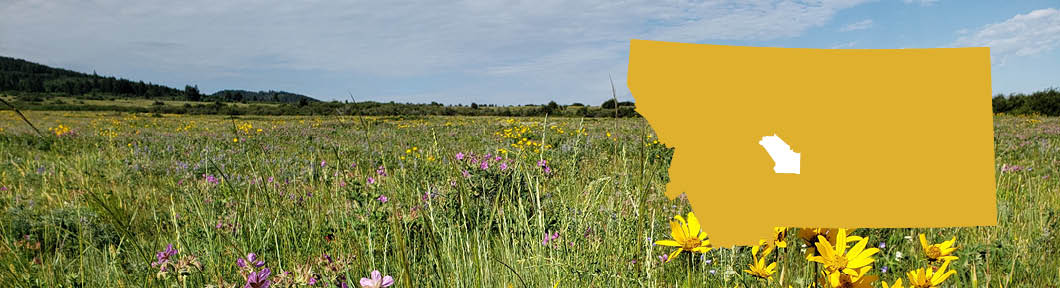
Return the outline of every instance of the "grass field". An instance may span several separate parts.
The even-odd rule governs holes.
[[[395,287],[808,287],[826,267],[806,260],[807,246],[798,236],[810,230],[784,229],[786,246],[761,259],[766,264],[779,261],[769,281],[743,271],[756,259],[748,247],[713,249],[704,253],[683,252],[663,263],[674,248],[652,244],[671,237],[670,219],[690,212],[687,202],[663,197],[671,151],[657,142],[644,119],[619,119],[459,117],[238,117],[56,112],[26,112],[46,136],[38,137],[12,111],[0,111],[0,281],[7,287],[251,287],[266,280],[274,287],[309,285],[332,287],[345,283],[354,288],[374,270],[393,277]],[[956,237],[956,259],[947,266],[955,272],[941,287],[1060,287],[1060,170],[1060,118],[1001,116],[995,117],[998,226],[936,229],[857,229],[847,233],[868,238],[865,245],[879,249],[865,274],[880,278],[868,285],[880,287],[901,277],[909,288],[908,271],[931,266],[917,236],[923,233],[931,244]],[[923,211],[903,211],[894,213],[921,213],[928,217],[947,217]]]

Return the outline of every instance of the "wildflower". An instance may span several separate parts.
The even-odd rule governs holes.
[[[465,170],[462,170],[462,173],[463,177],[467,178],[470,177],[469,171]]]
[[[930,261],[933,262],[943,260],[941,261],[955,260],[959,257],[952,255],[957,248],[952,246],[957,238],[954,237],[950,240],[935,244],[928,244],[924,234],[919,234],[919,239],[923,250]]]
[[[464,160],[465,154],[461,152],[458,152],[455,156],[456,159],[459,160]]]
[[[377,175],[384,177],[388,175],[385,167],[381,165],[377,169]]]
[[[269,278],[271,271],[268,267],[261,270],[251,273],[247,276],[244,288],[268,288],[272,284]]]
[[[840,288],[872,288],[871,283],[879,278],[875,276],[866,276],[865,273],[869,270],[871,270],[870,267],[863,267],[862,269],[858,269],[854,275],[843,273],[836,271],[827,275],[827,283],[829,287]]]
[[[880,270],[882,271],[880,272],[884,274],[887,273],[889,270],[887,266],[882,266]]]
[[[156,253],[156,261],[150,264],[153,267],[159,267],[160,271],[165,271],[166,265],[170,261],[172,257],[178,253],[178,250],[174,249],[173,244],[169,244],[166,248]]]
[[[880,251],[876,248],[871,248],[865,249],[868,239],[862,239],[855,244],[850,250],[847,250],[847,242],[846,229],[838,229],[835,248],[833,249],[831,243],[823,236],[818,236],[819,240],[816,244],[817,251],[822,255],[810,257],[810,261],[817,262],[823,264],[830,283],[837,283],[841,281],[840,277],[844,274],[850,276],[858,277],[865,272],[863,268],[870,266],[875,260],[870,257]],[[852,281],[856,282],[859,279],[853,278]]]
[[[5,186],[0,186],[0,191],[8,191],[8,188]]]
[[[830,243],[835,241],[837,230],[828,228],[800,228],[797,233],[797,237],[804,241],[807,246],[806,253],[807,261],[811,257],[820,255],[816,248],[816,244],[819,240],[819,236],[824,236]],[[861,238],[857,236],[850,236],[846,238],[847,242],[852,242],[860,240]]]
[[[885,282],[882,282],[884,288],[904,288],[902,284],[902,280],[903,279],[899,278],[894,283],[889,285]]]
[[[320,165],[321,167],[325,167],[326,165],[326,161],[321,161]]]
[[[772,280],[772,276],[775,272],[776,264],[775,262],[766,264],[766,257],[773,251],[774,247],[773,245],[769,245],[764,239],[759,244],[752,247],[753,264],[748,264],[749,269],[742,271],[756,277],[763,279]],[[760,258],[758,254],[759,248],[759,247],[765,244],[765,249]]]
[[[699,222],[693,212],[689,212],[687,221],[679,215],[675,215],[673,220],[670,221],[672,239],[656,241],[654,244],[679,248],[669,255],[668,259],[671,260],[677,256],[683,251],[698,253],[705,253],[712,249],[709,240],[706,240],[707,235],[701,231]]]
[[[247,267],[249,263],[249,265],[256,267],[260,267],[264,265],[264,261],[257,259],[257,255],[254,253],[248,253],[246,258],[237,259],[237,265],[241,268]]]
[[[658,258],[662,263],[664,263],[668,262],[668,258],[669,258],[668,254],[661,254],[663,255],[659,255]]]
[[[370,278],[361,278],[359,282],[362,288],[379,288],[388,287],[394,284],[394,280],[390,275],[382,276],[378,270],[373,270],[370,274]]]
[[[367,180],[367,184],[373,184],[377,181],[372,177],[368,177]]]
[[[886,243],[885,242],[881,242],[878,244],[878,248],[880,249],[884,249],[886,247]]]
[[[505,162],[503,162],[499,165],[500,169],[500,170],[504,171],[508,169],[508,164]]]
[[[774,227],[775,235],[774,239],[771,244],[778,248],[786,248],[787,246],[786,240],[787,236],[787,227]]]
[[[1017,165],[1013,165],[1003,164],[1002,168],[1002,172],[1018,172],[1024,170],[1025,168],[1021,166]]]
[[[384,204],[388,202],[388,197],[384,195],[380,195],[377,199],[380,203],[384,203]]]
[[[484,160],[482,160],[480,164],[480,168],[483,170],[487,170],[489,167],[488,161]]]
[[[559,238],[560,236],[558,232],[554,232],[553,234],[550,234],[546,232],[543,238],[542,245],[543,245],[547,246],[550,241],[554,240]]]
[[[945,271],[952,260],[946,260],[939,269],[935,270],[931,268],[922,268],[912,271],[907,272],[910,288],[926,288],[937,287],[944,281],[957,272],[953,270]]]

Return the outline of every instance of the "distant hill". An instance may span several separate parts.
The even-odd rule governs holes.
[[[161,85],[99,75],[95,73],[89,74],[52,67],[20,59],[0,56],[0,92],[11,94],[27,94],[41,96],[70,96],[89,99],[116,98],[134,98],[160,100],[243,102],[266,102],[299,103],[303,98],[308,102],[317,102],[317,100],[307,96],[281,91],[255,92],[239,90],[224,90],[208,95],[201,95],[196,86],[187,86],[182,90]]]

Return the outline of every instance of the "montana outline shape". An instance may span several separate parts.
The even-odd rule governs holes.
[[[850,228],[937,227],[996,225],[995,178],[989,48],[883,49],[821,49],[746,47],[631,40],[628,85],[636,101],[636,109],[654,129],[661,142],[675,149],[669,170],[668,198],[685,193],[711,240],[716,246],[749,245],[772,236],[772,226]],[[755,141],[775,133],[809,157],[800,166],[812,174],[778,174],[771,170],[772,160]]]

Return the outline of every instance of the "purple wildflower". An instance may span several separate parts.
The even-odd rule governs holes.
[[[257,259],[257,255],[254,253],[248,253],[246,257],[247,258],[243,258],[237,259],[237,264],[240,268],[247,267],[247,264],[253,265],[255,267],[260,267],[264,265],[264,261]]]
[[[486,161],[486,160],[482,160],[480,164],[480,168],[483,170],[487,170],[489,167],[489,162]]]
[[[8,188],[5,186],[0,186],[0,191],[8,191]]]
[[[272,183],[274,181],[274,177],[271,176],[267,179],[268,183]]]
[[[462,173],[463,177],[467,178],[471,176],[470,175],[468,171],[467,170],[463,170]]]
[[[251,273],[247,277],[246,282],[243,288],[268,288],[272,284],[269,278],[271,271],[269,268],[265,268],[259,271]]]
[[[458,152],[455,156],[456,159],[459,160],[463,160],[465,156],[462,152]]]
[[[380,203],[384,203],[384,204],[388,202],[389,201],[387,196],[383,195],[380,195],[377,199]]]
[[[321,167],[325,167],[326,165],[326,161],[321,161],[320,165]]]
[[[881,266],[881,273],[887,273],[889,269],[888,268],[887,266],[883,266],[882,268]]]
[[[660,261],[661,262],[665,263],[668,262],[669,258],[668,254],[661,254],[663,255],[659,255],[658,258]]]
[[[1003,172],[1017,172],[1021,171],[1025,169],[1026,168],[1018,165],[1011,165],[1003,164],[1002,171]]]
[[[150,264],[153,267],[159,267],[161,271],[165,271],[166,265],[172,257],[178,253],[178,250],[174,249],[173,244],[169,244],[166,248],[156,253],[156,261]]]
[[[382,165],[377,168],[377,173],[379,176],[383,176],[383,177],[387,176],[386,168]]]
[[[219,183],[220,181],[220,179],[215,177],[211,175],[203,174],[203,176],[205,180],[207,183],[215,185]]]
[[[370,274],[370,278],[361,278],[359,282],[362,288],[379,288],[388,287],[394,284],[394,279],[389,275],[384,276],[377,270],[373,270]]]
[[[560,238],[560,236],[558,232],[554,232],[554,233],[550,235],[551,234],[546,233],[544,236],[542,243],[542,245],[548,245],[548,243],[556,239]]]
[[[885,242],[881,242],[878,244],[878,248],[880,249],[884,249],[886,247],[886,243]]]
[[[367,180],[367,184],[373,184],[377,181],[372,177],[368,177]]]
[[[505,162],[503,162],[499,165],[501,170],[504,171],[508,169],[508,164]]]

